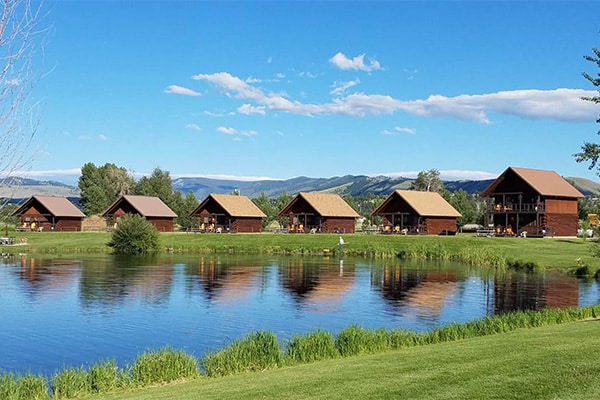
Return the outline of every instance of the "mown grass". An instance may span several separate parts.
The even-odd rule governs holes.
[[[284,349],[273,333],[262,331],[250,334],[246,338],[235,341],[224,349],[205,355],[201,361],[202,371],[194,357],[168,347],[157,351],[148,351],[139,356],[132,364],[119,369],[113,361],[100,362],[87,369],[82,368],[66,368],[54,375],[48,383],[44,377],[27,374],[22,375],[0,374],[0,398],[13,400],[30,399],[49,399],[48,387],[52,387],[53,397],[58,399],[79,398],[96,393],[104,394],[123,391],[137,387],[150,387],[177,381],[182,382],[197,380],[202,376],[209,378],[237,375],[253,372],[278,369],[286,366],[334,359],[389,352],[394,350],[436,345],[510,332],[520,329],[544,327],[578,321],[597,319],[600,314],[600,305],[587,307],[563,309],[547,309],[540,312],[527,311],[510,313],[485,318],[464,324],[452,324],[430,332],[420,333],[379,329],[366,329],[353,325],[339,332],[335,338],[319,331],[292,338]],[[600,339],[597,339],[598,349],[600,351]]]
[[[453,260],[476,266],[501,267],[513,266],[519,269],[536,270],[553,269],[571,272],[585,265],[593,273],[600,268],[600,259],[592,256],[591,247],[595,242],[590,240],[557,238],[553,239],[513,238],[482,238],[467,234],[446,237],[431,236],[368,235],[361,233],[345,235],[345,256],[372,258],[385,258],[400,257],[419,259]],[[160,239],[164,253],[217,254],[312,255],[324,254],[325,248],[331,256],[339,256],[338,235],[324,234],[206,234],[162,233]],[[28,240],[26,245],[2,248],[3,252],[64,255],[87,253],[110,253],[111,249],[107,244],[110,239],[110,233],[69,232],[20,233],[16,232],[17,240],[24,237]]]

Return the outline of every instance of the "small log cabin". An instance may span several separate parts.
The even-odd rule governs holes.
[[[496,234],[518,235],[525,231],[527,236],[576,236],[579,225],[578,220],[578,199],[584,197],[579,191],[554,171],[509,167],[482,192],[480,196],[490,198],[487,211],[487,223],[494,223]]]
[[[384,233],[423,234],[435,235],[444,234],[455,234],[457,230],[457,218],[461,217],[460,213],[453,207],[437,192],[430,192],[407,190],[395,190],[371,213],[371,217],[380,216],[384,217],[384,225],[382,230]]]
[[[360,217],[356,211],[337,194],[310,192],[300,192],[278,213],[280,220],[287,220],[288,232],[307,233],[311,232],[334,233],[354,233],[356,219]]]
[[[189,215],[193,217],[199,217],[200,221],[198,229],[202,232],[226,232],[249,233],[260,233],[262,230],[262,224],[263,220],[266,216],[248,197],[239,195],[217,194],[209,194]]]
[[[123,195],[116,200],[102,215],[111,220],[111,226],[115,225],[123,215],[130,214],[135,214],[143,216],[147,220],[160,232],[172,232],[174,228],[174,220],[177,216],[160,198],[151,196]]]
[[[82,222],[85,217],[84,213],[65,197],[34,195],[27,200],[10,215],[20,217],[20,224],[17,228],[18,230],[47,231],[82,231]]]

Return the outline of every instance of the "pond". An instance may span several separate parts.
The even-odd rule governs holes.
[[[41,258],[24,256],[2,259],[0,273],[0,371],[43,373],[47,377],[66,366],[87,366],[102,360],[114,359],[121,365],[134,360],[141,352],[170,345],[201,358],[207,352],[222,348],[252,331],[267,330],[274,332],[283,343],[293,335],[323,329],[335,334],[348,325],[355,324],[365,328],[405,329],[427,331],[452,322],[462,322],[513,310],[592,305],[600,301],[599,283],[553,273],[528,274],[473,267],[447,262],[416,262],[401,260],[372,260],[328,257],[190,256],[171,255],[154,258],[124,258],[103,255],[74,258]]]

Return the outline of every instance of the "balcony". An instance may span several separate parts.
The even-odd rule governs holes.
[[[506,203],[504,204],[500,203],[492,204],[488,205],[488,212],[499,213],[529,213],[534,214],[541,213],[545,213],[545,202],[539,202],[537,203]]]

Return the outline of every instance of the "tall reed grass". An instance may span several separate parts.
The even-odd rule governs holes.
[[[276,367],[280,365],[282,360],[282,352],[276,336],[272,332],[260,331],[248,335],[243,339],[234,341],[230,346],[222,350],[208,354],[202,358],[201,363],[204,374],[210,377],[223,376],[235,374],[243,372],[258,371]]]

